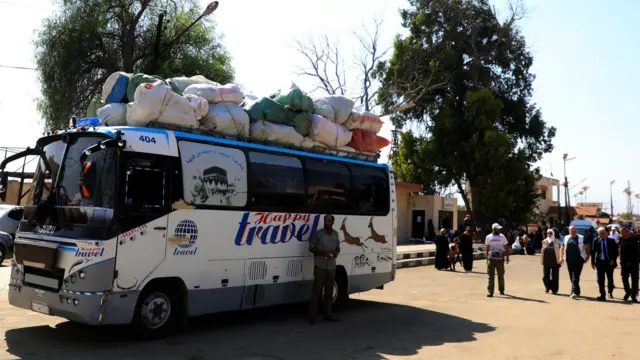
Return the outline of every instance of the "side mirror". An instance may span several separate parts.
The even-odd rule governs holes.
[[[93,193],[96,182],[96,167],[93,162],[89,161],[84,164],[79,182],[80,190],[81,197],[85,199],[90,199]]]
[[[0,199],[3,203],[6,199],[8,188],[8,176],[9,175],[4,172],[0,175]]]

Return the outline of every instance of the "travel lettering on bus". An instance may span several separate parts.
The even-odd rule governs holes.
[[[102,257],[104,253],[105,248],[97,247],[88,248],[86,247],[81,247],[76,250],[75,256],[78,257],[83,258],[98,257]]]
[[[322,215],[302,214],[288,214],[264,212],[259,212],[252,214],[246,211],[241,219],[235,240],[235,246],[253,245],[255,239],[259,240],[264,245],[290,242],[294,238],[298,241],[308,241],[312,235],[316,232]]]

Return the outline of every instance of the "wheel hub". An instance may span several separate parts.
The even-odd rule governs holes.
[[[171,303],[168,297],[162,293],[155,293],[148,296],[144,301],[141,308],[141,316],[143,324],[147,327],[153,329],[163,326],[169,318],[171,310]]]

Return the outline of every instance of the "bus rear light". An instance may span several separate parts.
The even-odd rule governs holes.
[[[100,303],[101,306],[103,306],[106,300],[106,297],[102,297]]]
[[[67,304],[71,304],[72,302],[71,298],[69,298],[65,299],[67,300]]]
[[[103,321],[103,316],[101,313],[99,316],[99,323],[102,323]]]

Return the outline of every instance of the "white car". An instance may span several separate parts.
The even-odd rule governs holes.
[[[19,206],[13,205],[0,204],[0,231],[8,234],[13,237],[14,237],[23,214],[23,208]]]

